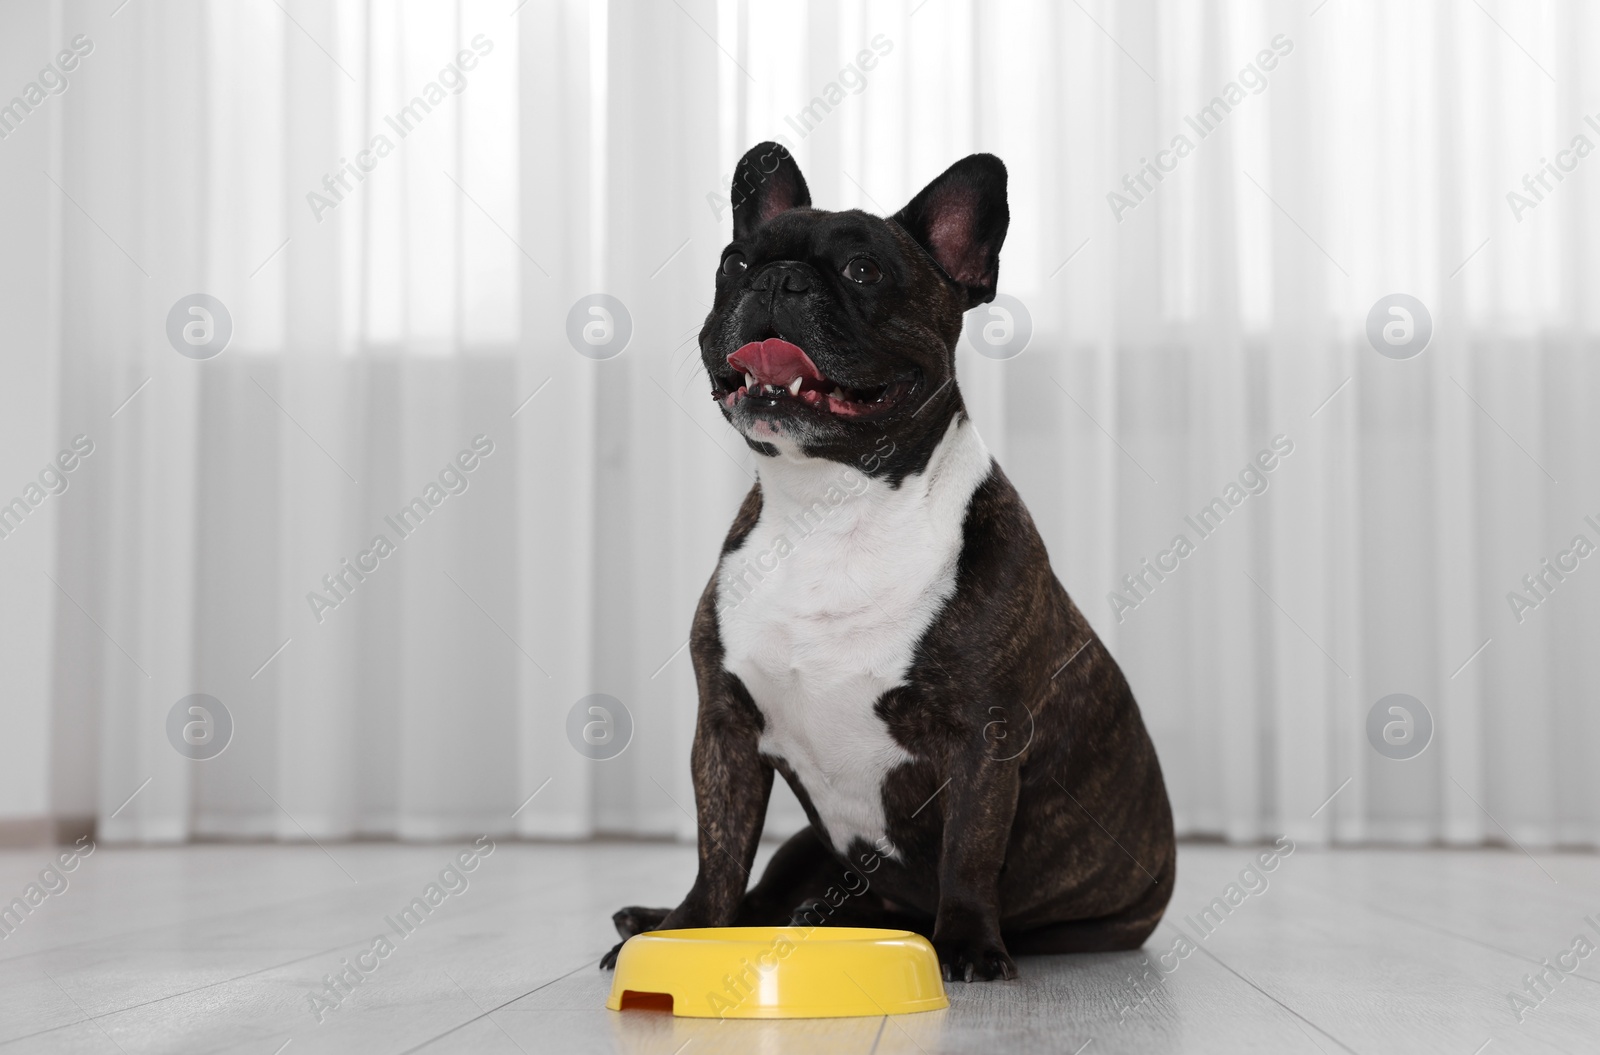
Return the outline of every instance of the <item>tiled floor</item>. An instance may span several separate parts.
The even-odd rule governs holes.
[[[1600,857],[1516,852],[1295,851],[1204,940],[1189,920],[1234,883],[1256,852],[1244,847],[1185,846],[1170,914],[1142,953],[1021,959],[1018,982],[951,985],[949,1010],[895,1018],[727,1023],[603,1009],[610,979],[595,963],[613,941],[608,915],[623,903],[673,904],[693,878],[693,850],[682,846],[633,843],[566,845],[502,843],[405,939],[384,921],[435,881],[461,847],[370,844],[316,846],[214,845],[135,850],[101,847],[48,893],[0,944],[0,1052],[228,1052],[295,1055],[305,1052],[619,1052],[700,1055],[711,1052],[1052,1052],[1435,1052],[1456,1054],[1600,1050],[1600,957],[1569,954],[1580,935],[1600,949]],[[314,1015],[310,995],[386,932],[395,946],[336,1008]],[[24,895],[51,859],[43,850],[0,853],[0,901]],[[1524,982],[1560,953],[1575,970],[1547,972],[1549,992],[1529,998]],[[1184,958],[1170,953],[1181,933],[1195,949]],[[1518,1016],[1511,993],[1534,1005]]]

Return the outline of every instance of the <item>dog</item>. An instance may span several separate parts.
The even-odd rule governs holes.
[[[1124,950],[1139,947],[1159,922],[1172,891],[1176,865],[1172,817],[1158,759],[1124,675],[1052,573],[1044,543],[1018,494],[983,444],[965,409],[955,375],[955,348],[967,309],[993,300],[1009,217],[1004,163],[988,153],[960,159],[891,218],[813,208],[803,175],[787,149],[769,141],[747,152],[733,175],[732,240],[720,256],[714,304],[698,337],[714,400],[757,456],[759,478],[739,509],[693,620],[691,647],[700,700],[691,758],[699,830],[697,879],[676,909],[622,908],[612,919],[623,940],[645,930],[810,923],[910,929],[931,939],[947,981],[1016,978],[1013,954]],[[748,886],[775,773],[781,774],[803,805],[810,824],[779,847],[757,883]],[[613,967],[620,943],[600,963]]]

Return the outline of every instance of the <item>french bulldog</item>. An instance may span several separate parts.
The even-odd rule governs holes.
[[[995,298],[1000,250],[1009,226],[1006,167],[991,154],[960,159],[891,217],[814,208],[801,171],[785,147],[765,142],[746,153],[733,176],[732,240],[721,253],[714,302],[698,340],[719,410],[757,455],[758,479],[739,508],[693,620],[691,647],[700,701],[691,762],[699,828],[697,880],[676,909],[622,908],[612,919],[623,939],[648,930],[724,926],[845,925],[910,929],[932,940],[947,980],[1015,978],[1013,954],[1121,950],[1139,947],[1161,919],[1176,877],[1173,823],[1158,758],[1124,675],[1056,578],[1031,516],[964,410],[954,355],[966,311]],[[778,848],[757,883],[749,884],[775,773],[782,775],[805,809],[810,824]],[[620,944],[600,964],[614,966]]]

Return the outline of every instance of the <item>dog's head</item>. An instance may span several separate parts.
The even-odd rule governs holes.
[[[952,165],[889,220],[857,210],[830,212],[812,208],[806,182],[788,150],[770,141],[754,147],[741,160],[733,177],[733,237],[719,258],[714,305],[699,335],[703,360],[722,411],[755,451],[774,457],[781,449],[855,465],[864,472],[898,479],[919,469],[962,405],[955,379],[955,350],[965,311],[995,296],[999,253],[1009,224],[1005,167],[994,155],[973,154]]]

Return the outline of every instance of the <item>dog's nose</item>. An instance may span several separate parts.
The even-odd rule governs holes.
[[[797,262],[779,261],[768,265],[759,272],[752,284],[752,288],[759,291],[779,290],[791,293],[801,293],[810,289],[811,283],[808,268]]]

